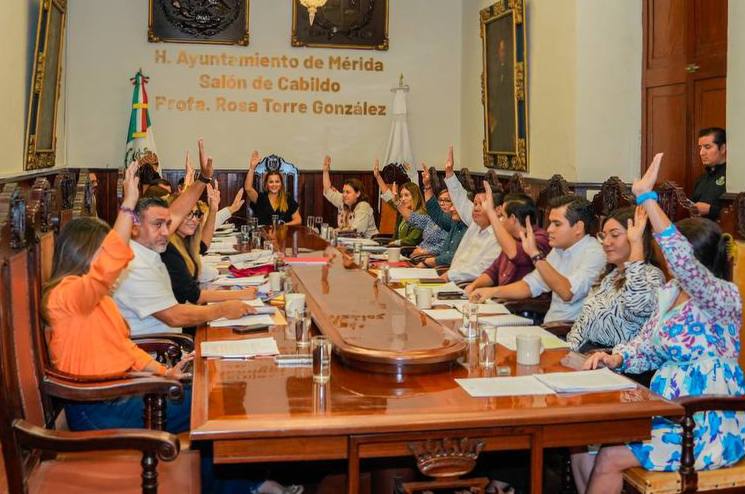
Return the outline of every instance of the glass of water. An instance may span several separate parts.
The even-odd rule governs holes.
[[[479,306],[478,304],[468,302],[468,303],[463,304],[462,309],[463,318],[462,323],[466,340],[475,340],[478,336]]]
[[[259,231],[258,230],[254,230],[251,234],[251,249],[253,250],[257,250],[261,249],[262,243],[261,245],[262,239],[262,238]]]
[[[329,381],[331,376],[331,360],[332,344],[329,338],[320,334],[319,336],[314,336],[311,340],[312,368],[313,372],[313,381],[317,383],[325,383]]]
[[[315,226],[314,230],[319,233],[320,233],[322,222],[323,224],[323,218],[320,216],[318,216],[314,218],[315,220]]]
[[[309,214],[306,219],[306,227],[308,231],[312,230],[315,224],[315,216],[310,216]]]
[[[241,225],[241,234],[240,239],[242,243],[248,243],[250,240],[251,227],[249,223],[245,225]]]
[[[495,326],[487,325],[482,325],[479,334],[479,363],[481,368],[490,368],[494,367],[496,358],[496,349],[497,329]]]
[[[296,343],[298,348],[307,348],[310,344],[310,336],[311,316],[310,312],[306,307],[298,310],[294,313],[295,325],[295,335]]]
[[[270,240],[264,240],[263,243],[263,250],[272,251],[272,253],[274,249],[274,245],[272,241]]]

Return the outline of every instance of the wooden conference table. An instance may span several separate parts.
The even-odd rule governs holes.
[[[290,270],[301,292],[305,293],[317,329],[362,352],[362,358],[349,360],[340,352],[332,361],[331,381],[326,385],[313,384],[311,368],[278,368],[271,358],[241,361],[197,358],[194,369],[191,440],[212,441],[215,463],[348,460],[347,493],[359,492],[360,459],[411,456],[414,449],[420,453],[420,470],[450,468],[466,463],[464,456],[455,453],[444,463],[432,462],[436,448],[465,439],[483,441],[483,451],[531,450],[531,493],[542,492],[543,449],[648,439],[653,415],[682,416],[682,408],[639,386],[635,390],[581,394],[471,398],[453,379],[486,376],[491,371],[478,368],[478,344],[465,344],[455,330],[423,315],[390,288],[376,282],[368,273],[349,268],[339,255],[327,267],[299,266]],[[517,366],[514,352],[498,345],[497,365],[510,367],[513,375],[569,370],[560,363],[567,350],[545,350],[539,366]],[[234,333],[230,328],[200,328],[197,333],[197,353],[201,341],[267,336],[267,332],[249,336]],[[365,352],[394,362],[398,351],[413,365],[378,370],[364,359]],[[284,326],[273,326],[268,333],[275,338],[281,353],[296,353],[296,345]],[[296,246],[317,249],[325,248],[325,241],[299,228],[293,229]],[[440,357],[459,345],[460,361],[443,367]],[[283,249],[289,236],[286,229],[277,241]]]

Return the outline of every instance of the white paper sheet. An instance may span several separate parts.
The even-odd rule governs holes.
[[[479,317],[480,322],[498,327],[513,326],[527,326],[532,324],[532,320],[519,316],[511,314],[506,314],[502,315],[495,315],[483,317]]]
[[[249,252],[238,254],[233,255],[229,256],[229,261],[232,263],[254,261],[261,258],[271,258],[273,251],[260,249],[256,249]]]
[[[618,390],[635,389],[638,385],[629,379],[614,372],[607,368],[572,372],[563,372],[534,375],[537,379],[547,386],[560,393],[614,391]]]
[[[279,353],[275,339],[271,337],[234,340],[210,341],[202,342],[200,348],[202,357],[247,357],[245,358],[264,355],[275,355]]]
[[[516,352],[516,337],[519,335],[536,335],[540,337],[545,349],[568,348],[568,344],[553,334],[538,326],[513,326],[509,327],[501,326],[497,332],[497,342],[511,350]]]
[[[221,276],[212,281],[211,283],[216,286],[255,286],[262,285],[265,281],[265,275],[255,275],[257,276],[243,277],[237,278],[235,277]]]
[[[209,323],[211,327],[226,327],[239,326],[262,325],[266,325],[270,326],[275,324],[274,320],[271,315],[263,314],[257,314],[255,315],[249,315],[236,319],[229,319],[223,318],[217,319]]]
[[[424,268],[391,268],[389,272],[391,282],[392,281],[399,281],[409,279],[434,279],[439,278],[436,269]]]
[[[528,376],[503,377],[485,378],[456,379],[455,381],[472,397],[518,396],[525,395],[552,395],[556,393],[553,390],[537,380],[533,375]]]
[[[462,320],[462,313],[454,309],[426,309],[422,311],[429,316],[436,320]]]
[[[340,244],[346,244],[350,245],[354,244],[369,245],[375,246],[380,245],[375,240],[363,238],[358,238],[338,237],[336,241]]]

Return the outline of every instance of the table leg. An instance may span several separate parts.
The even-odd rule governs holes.
[[[348,444],[348,458],[347,481],[347,494],[358,494],[360,481],[359,462],[359,445],[354,438],[350,438]]]
[[[542,442],[542,431],[538,430],[532,436],[531,458],[530,481],[530,490],[531,494],[542,494],[542,488],[543,458],[544,454]]]

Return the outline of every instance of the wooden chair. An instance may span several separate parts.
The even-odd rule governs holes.
[[[477,189],[476,184],[468,169],[464,167],[455,173],[458,179],[464,188],[468,193],[470,197],[477,193]]]
[[[138,492],[153,493],[158,491],[158,458],[169,461],[175,459],[179,452],[179,442],[176,437],[161,431],[165,426],[164,396],[178,398],[182,393],[182,384],[160,377],[109,376],[100,378],[81,378],[54,371],[49,364],[39,317],[42,249],[36,247],[47,244],[43,241],[23,249],[12,249],[5,241],[0,247],[0,345],[0,437],[10,493],[41,492],[64,492],[73,487],[76,492]],[[144,395],[147,403],[144,424],[153,430],[125,430],[72,433],[47,429],[55,420],[51,397],[80,401],[99,401],[133,394]],[[177,462],[161,465],[160,474],[167,484],[161,492],[199,492],[199,452],[185,452]],[[60,453],[87,452],[92,454],[65,454],[47,462],[41,451]],[[132,479],[141,471],[142,485]],[[123,450],[138,451],[143,454],[122,452]],[[51,238],[53,234],[47,231],[44,238]]]
[[[485,181],[489,183],[493,192],[497,192],[504,193],[505,190],[500,180],[498,175],[495,170],[491,169],[486,172],[485,177]]]
[[[73,218],[84,216],[88,216],[97,217],[96,201],[94,188],[90,179],[90,175],[87,169],[81,169],[79,173],[74,200],[72,208],[72,214]]]
[[[598,219],[598,224],[602,224],[604,218],[608,216],[612,211],[616,209],[635,205],[635,198],[630,189],[620,178],[613,176],[602,183],[600,191],[595,196],[592,201],[593,209]]]
[[[536,203],[538,215],[537,221],[540,225],[545,226],[548,219],[550,204],[553,199],[561,196],[573,194],[566,180],[560,174],[554,174],[548,181],[544,189],[539,194]]]
[[[522,175],[519,173],[515,173],[510,177],[508,178],[505,190],[506,193],[522,193],[529,194],[530,188],[525,182]]]
[[[741,493],[745,491],[745,459],[731,467],[697,472],[694,468],[694,431],[695,423],[693,417],[695,413],[711,410],[720,410],[745,411],[745,397],[706,395],[694,397],[685,397],[674,400],[685,408],[685,415],[679,420],[683,430],[681,464],[679,472],[652,472],[639,467],[629,469],[624,474],[624,486],[628,493],[635,492],[641,494],[665,494],[702,492],[731,493]]]
[[[299,178],[299,171],[295,165],[286,161],[282,157],[272,154],[263,158],[256,167],[254,178],[254,188],[259,192],[263,191],[263,187],[264,175],[271,171],[279,171],[282,175],[285,188],[297,202],[299,199],[299,188],[298,184]]]
[[[671,181],[665,181],[656,187],[655,189],[659,196],[658,202],[660,206],[670,219],[674,222],[687,218],[701,216],[694,203],[686,197],[685,193],[681,187]]]

